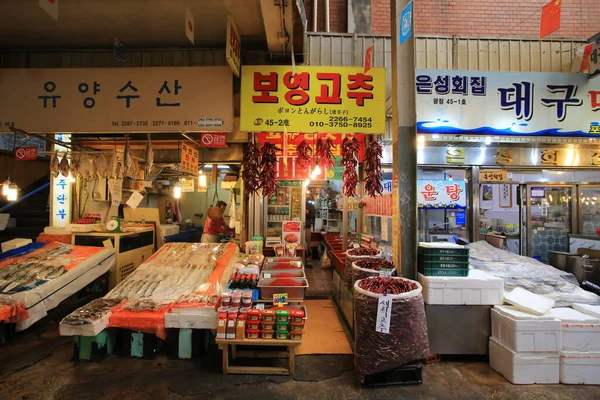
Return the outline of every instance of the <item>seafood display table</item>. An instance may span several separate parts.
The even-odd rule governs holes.
[[[110,270],[115,263],[114,250],[103,248],[76,246],[55,243],[36,245],[15,254],[0,261],[0,322],[12,323],[16,324],[16,331],[21,331],[28,328],[36,322],[47,315],[47,312]]]
[[[227,339],[216,339],[216,343],[222,346],[223,362],[223,374],[247,374],[270,375],[292,375],[294,372],[295,350],[301,343],[301,341],[286,340],[248,339],[237,340]],[[231,366],[229,363],[229,356],[230,352],[233,360],[240,358],[288,358],[288,368],[253,366]],[[238,351],[237,346],[258,346],[285,347],[287,351],[266,352],[252,351]]]

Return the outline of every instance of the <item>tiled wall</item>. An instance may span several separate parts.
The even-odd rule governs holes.
[[[532,233],[532,256],[535,258],[539,258],[544,264],[549,264],[549,251],[561,251],[565,252],[569,251],[569,241],[567,232],[551,229],[547,229],[545,230],[537,230]]]

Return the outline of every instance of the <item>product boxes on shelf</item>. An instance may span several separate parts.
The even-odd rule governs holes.
[[[600,352],[560,352],[560,382],[566,384],[600,385]]]
[[[584,314],[576,310],[569,308],[554,308],[549,313],[561,321],[562,327],[562,351],[600,351],[600,319],[589,315]]]
[[[491,310],[492,334],[493,338],[511,350],[517,352],[557,352],[561,350],[562,342],[562,330],[560,320],[548,315],[538,316],[521,311],[512,306],[497,306]]]
[[[504,296],[504,283],[503,279],[482,271],[471,269],[467,277],[429,276],[419,274],[418,279],[423,287],[423,297],[426,304],[437,305],[502,305]]]
[[[493,338],[490,338],[489,345],[489,361],[492,368],[501,374],[513,384],[552,384],[559,383],[560,368],[560,364],[559,360],[560,356],[560,352],[532,353],[521,353],[515,352]]]

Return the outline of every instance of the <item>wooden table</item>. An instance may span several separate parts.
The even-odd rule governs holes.
[[[223,374],[247,374],[270,375],[292,375],[294,371],[295,348],[301,344],[301,341],[284,340],[248,339],[239,340],[227,339],[216,339],[217,344],[222,345],[223,353]],[[289,358],[288,368],[270,367],[238,366],[230,366],[229,361],[230,345],[232,358],[234,361],[237,357],[244,358]],[[238,351],[236,347],[241,345],[248,346],[273,346],[286,347],[288,351],[264,351]]]

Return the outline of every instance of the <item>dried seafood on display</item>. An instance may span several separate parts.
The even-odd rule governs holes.
[[[101,299],[96,299],[73,312],[64,318],[61,322],[71,325],[79,325],[90,324],[101,318],[113,308],[117,306],[123,300],[119,299],[113,299],[99,298]]]
[[[381,162],[383,154],[382,146],[375,140],[371,140],[368,145],[365,153],[364,170],[366,175],[364,180],[365,186],[365,191],[368,196],[373,197],[383,194],[383,187],[382,183],[383,177]]]
[[[108,161],[105,155],[103,154],[102,154],[98,157],[97,157],[95,162],[97,170],[97,176],[100,178],[105,178],[107,175]]]
[[[60,175],[61,173],[64,177],[68,177],[69,171],[69,162],[67,157],[67,153],[66,151],[63,155],[63,156],[59,163],[59,167]]]
[[[123,161],[124,169],[124,173],[125,175],[129,174],[129,171],[132,165],[133,161],[132,162],[131,151],[129,141],[129,135],[126,135],[126,142],[124,152],[124,163]]]
[[[55,152],[52,156],[52,158],[50,164],[50,170],[51,174],[54,178],[58,177],[60,173],[59,160],[58,152]]]
[[[153,166],[154,156],[154,152],[152,148],[151,137],[150,133],[147,136],[146,150],[145,153],[145,178],[147,179],[151,171]]]
[[[263,146],[261,155],[260,174],[262,193],[264,197],[269,197],[275,193],[277,186],[278,188],[276,175],[277,163],[277,158],[276,153],[279,149],[273,144],[266,142]]]
[[[72,153],[71,157],[70,172],[73,177],[80,176],[79,169],[80,156]]]
[[[313,152],[313,148],[308,144],[306,140],[303,140],[297,147],[297,156],[296,165],[304,169],[308,169],[312,164]]]
[[[359,182],[357,169],[358,161],[359,141],[355,138],[346,138],[343,139],[341,151],[342,157],[341,164],[344,168],[342,175],[343,183],[342,193],[347,197],[356,197],[356,189]]]
[[[334,168],[335,164],[333,153],[333,147],[334,149],[333,141],[330,139],[322,140],[324,139],[317,139],[316,152],[317,162],[321,168],[325,169]]]
[[[79,167],[78,172],[79,170],[79,177],[80,175],[82,179],[86,179],[91,176],[90,175],[90,170],[91,166],[90,165],[90,161],[86,155],[82,155],[79,161]]]
[[[252,142],[250,142],[245,146],[242,161],[242,177],[244,185],[244,190],[247,196],[257,193],[260,187],[260,152],[257,146]]]

